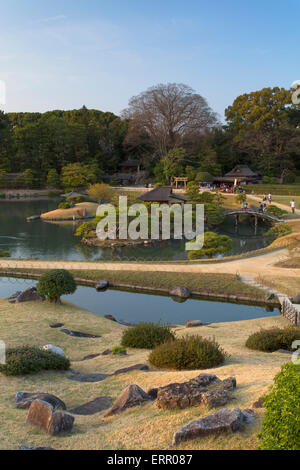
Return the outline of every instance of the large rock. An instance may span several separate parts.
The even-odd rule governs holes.
[[[101,280],[97,283],[96,288],[97,289],[95,290],[100,291],[107,289],[109,286],[109,282],[106,280]]]
[[[42,347],[43,350],[52,352],[61,356],[65,357],[65,355],[64,351],[60,347],[52,345],[53,344],[49,344]]]
[[[104,417],[112,416],[133,407],[140,406],[152,400],[151,399],[148,394],[143,391],[139,386],[134,384],[135,385],[129,385],[114,402],[112,408],[106,413]]]
[[[191,320],[193,321],[187,320],[186,323],[186,328],[196,327],[203,326],[203,322],[200,320]]]
[[[46,402],[52,405],[53,408],[57,409],[66,410],[66,406],[64,402],[60,399],[54,395],[47,393],[41,392],[43,393],[34,393],[18,392],[16,395],[15,403],[17,408],[25,409],[30,407],[31,403],[35,400],[41,400]]]
[[[46,298],[38,293],[36,288],[35,287],[31,287],[27,289],[19,294],[16,298],[16,302],[18,303],[32,301],[44,301],[45,299]]]
[[[152,389],[147,393],[153,398],[157,397],[157,405],[159,408],[170,409],[182,409],[191,406],[198,406],[203,405],[210,408],[223,406],[232,400],[233,398],[230,392],[236,387],[236,380],[232,377],[222,381],[216,376],[212,374],[200,374],[199,376],[187,382],[181,383],[172,383],[158,389]]]
[[[188,289],[184,287],[178,286],[174,286],[170,291],[170,295],[176,297],[185,298],[185,299],[190,297],[190,293]]]
[[[238,408],[230,409],[224,408],[204,418],[193,421],[179,429],[174,435],[173,441],[173,445],[177,445],[180,443],[188,440],[206,436],[211,434],[232,432],[236,432],[242,429],[245,424],[251,423],[254,419],[254,413],[249,410],[245,410],[243,411]]]
[[[116,318],[112,315],[108,314],[107,314],[103,316],[105,317],[103,318],[105,318],[114,322],[117,322]]]
[[[34,400],[30,406],[27,418],[27,423],[35,426],[51,435],[58,435],[64,433],[71,432],[73,428],[74,417],[60,411],[55,411],[52,405],[44,401],[40,400]]]

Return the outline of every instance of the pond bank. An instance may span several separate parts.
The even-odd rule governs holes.
[[[279,309],[280,303],[278,299],[268,299],[266,292],[261,289],[249,286],[238,279],[235,280],[227,276],[227,280],[231,285],[235,293],[223,292],[216,292],[222,289],[221,285],[211,291],[205,290],[205,285],[203,291],[199,285],[198,290],[187,282],[183,282],[184,287],[188,287],[192,298],[206,299],[236,303],[243,303],[248,305],[267,306]],[[122,280],[112,279],[108,272],[94,273],[96,279],[92,279],[87,276],[78,277],[78,272],[71,270],[69,271],[74,275],[75,280],[78,285],[96,288],[99,280],[104,279],[108,280],[110,289],[125,290],[129,292],[159,294],[170,296],[170,288],[176,284],[176,280],[171,277],[169,287],[162,287],[158,284],[146,285],[135,283],[133,277],[130,282],[123,282]],[[12,277],[30,279],[38,279],[42,275],[43,271],[37,272],[37,270],[32,271],[0,270],[0,277]],[[246,292],[246,296],[242,291],[238,293],[238,288],[242,290],[244,286]],[[222,277],[224,282],[224,274]]]

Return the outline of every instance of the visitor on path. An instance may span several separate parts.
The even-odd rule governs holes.
[[[242,201],[241,205],[241,209],[244,210],[245,210],[245,201]]]
[[[267,205],[265,202],[263,205],[263,213],[266,213],[268,211],[267,206]]]
[[[268,198],[269,204],[273,203],[272,202],[272,197],[271,193],[269,193]]]
[[[294,198],[290,203],[293,215],[295,212],[295,203]]]
[[[267,200],[267,194],[265,193],[263,197],[263,202],[266,202]]]
[[[245,211],[248,211],[248,204],[246,201],[245,206]]]
[[[261,202],[259,206],[259,212],[262,213],[263,213],[263,202]]]

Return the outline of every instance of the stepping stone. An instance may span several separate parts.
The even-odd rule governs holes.
[[[70,410],[68,410],[71,414],[88,416],[89,415],[93,415],[102,411],[110,408],[111,406],[111,398],[106,396],[101,396],[103,397],[98,397],[94,400],[79,406]]]
[[[82,374],[78,372],[77,371],[74,375],[70,376],[67,377],[67,379],[79,382],[86,383],[93,383],[100,382],[106,379],[109,375],[107,374],[100,374],[96,373],[86,374]]]
[[[287,354],[291,355],[292,353],[293,352],[283,349],[278,349],[280,350],[277,350],[274,352]]]
[[[253,410],[242,410],[238,408],[230,409],[224,408],[204,418],[193,421],[179,429],[174,435],[173,442],[173,446],[175,446],[182,442],[189,440],[214,434],[233,432],[239,431],[243,428],[244,424],[248,424],[254,421],[254,414]]]
[[[113,376],[121,374],[130,372],[135,370],[148,371],[149,371],[149,367],[147,365],[143,364],[138,364],[126,368],[120,369],[116,371],[112,374],[111,375]]]
[[[86,356],[79,362],[90,360],[100,356],[102,354],[94,354]]]
[[[256,408],[256,409],[260,408],[264,408],[264,406],[262,402],[263,397],[260,397],[259,399],[252,404],[252,408]]]
[[[62,323],[54,323],[56,324],[52,324],[48,325],[51,327],[49,328],[55,328],[53,329],[58,328],[60,328],[65,325]]]
[[[70,336],[82,338],[99,338],[102,336],[96,335],[74,331],[66,329],[61,329],[60,331]]]
[[[30,450],[28,451],[35,450],[39,450],[37,451],[44,450],[56,450],[51,447],[42,447],[28,446],[21,444],[19,448],[19,450]]]
[[[54,395],[47,393],[35,393],[17,392],[15,402],[17,408],[24,409],[29,408],[34,400],[40,400],[44,401],[48,403],[55,409],[66,410],[66,406],[64,402],[60,399]]]
[[[110,355],[112,352],[112,350],[110,349],[108,349],[104,351],[101,355],[106,356],[106,355]]]
[[[112,407],[109,412],[104,415],[104,417],[109,417],[119,413],[125,411],[130,408],[143,405],[147,402],[151,401],[151,399],[147,393],[142,390],[139,386],[134,384],[135,385],[129,385],[114,402]]]
[[[71,371],[73,375],[66,377],[70,380],[71,380],[79,382],[93,383],[100,382],[104,380],[108,377],[130,372],[136,370],[148,371],[149,369],[148,365],[142,364],[139,364],[132,366],[122,369],[120,369],[111,374],[92,373],[88,374],[82,374],[74,370],[71,370]]]

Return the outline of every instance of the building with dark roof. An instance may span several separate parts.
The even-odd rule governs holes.
[[[223,177],[214,177],[213,182],[217,184],[227,184],[232,185],[249,184],[253,184],[262,183],[262,178],[260,174],[254,172],[246,165],[237,165]]]
[[[166,187],[158,186],[158,187],[144,194],[138,198],[140,200],[144,202],[150,202],[164,204],[162,203],[170,204],[174,204],[178,203],[183,204],[188,201],[186,198],[180,195],[176,194],[174,194],[172,188],[170,187]]]

